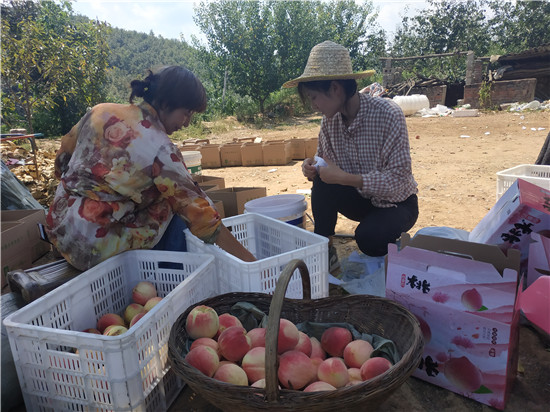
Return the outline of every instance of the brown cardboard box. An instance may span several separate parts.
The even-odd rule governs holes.
[[[289,140],[290,144],[290,155],[292,159],[297,160],[301,160],[305,159],[305,139],[298,138],[294,138]]]
[[[199,185],[201,189],[205,192],[208,192],[212,190],[219,190],[219,186],[217,185]]]
[[[220,145],[220,151],[221,165],[222,167],[233,166],[242,166],[241,149],[241,143],[229,143]]]
[[[238,215],[244,213],[244,207],[245,203],[256,198],[265,197],[267,192],[265,187],[232,187],[223,189],[210,191],[207,195],[214,201],[222,201],[223,203],[225,215],[227,217]]]
[[[263,157],[264,165],[286,165],[292,160],[290,152],[290,142],[286,141],[271,141],[263,144]]]
[[[192,176],[193,180],[199,184],[199,186],[203,187],[203,185],[209,186],[213,185],[217,185],[219,189],[221,189],[225,188],[225,179],[222,177],[203,175],[192,174]]]
[[[200,148],[203,146],[199,144],[183,144],[179,146],[180,150],[180,151],[184,152],[185,151],[200,151]]]
[[[263,166],[263,145],[260,143],[256,143],[248,142],[242,144],[241,149],[241,157],[243,166]]]
[[[223,201],[214,201],[214,205],[219,214],[222,219],[226,217],[225,214],[224,208]]]
[[[51,246],[40,238],[38,223],[45,225],[45,210],[41,209],[28,209],[24,210],[1,210],[2,231],[1,237],[2,283],[4,282],[4,277],[7,272],[16,269],[25,269],[31,267],[33,262],[38,259],[51,250]]]
[[[202,168],[217,168],[221,167],[220,152],[220,144],[203,144],[199,150],[202,156],[201,163]]]
[[[305,158],[313,158],[317,151],[318,142],[318,138],[308,138],[306,139],[305,140]]]
[[[239,143],[254,142],[256,138],[254,137],[244,137],[240,138],[233,138],[233,142],[238,143]]]

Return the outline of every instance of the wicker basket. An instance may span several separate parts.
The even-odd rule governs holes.
[[[415,317],[401,305],[390,300],[366,295],[357,295],[324,298],[315,300],[309,300],[309,274],[303,260],[293,260],[286,266],[279,279],[273,296],[259,293],[230,293],[207,299],[199,303],[213,307],[219,313],[229,312],[234,303],[246,301],[252,303],[265,313],[269,313],[266,334],[266,389],[228,384],[208,377],[185,362],[183,353],[188,337],[185,328],[185,322],[191,306],[180,316],[172,327],[169,340],[169,358],[176,373],[198,394],[215,406],[226,411],[256,411],[261,410],[298,411],[370,410],[377,407],[397,388],[404,383],[420,363],[423,350],[423,340],[419,324]],[[306,321],[327,323],[336,322],[346,322],[352,324],[359,332],[378,335],[393,340],[402,357],[396,364],[382,375],[357,385],[324,392],[305,392],[277,388],[277,336],[281,316],[295,323]],[[283,299],[290,278],[296,269],[300,270],[305,295],[303,300]]]

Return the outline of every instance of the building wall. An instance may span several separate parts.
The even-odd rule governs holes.
[[[409,95],[418,94],[426,95],[430,103],[430,108],[434,107],[438,104],[445,105],[446,94],[447,90],[447,85],[440,85],[442,86],[422,87],[415,87],[410,90]]]
[[[493,105],[499,105],[504,103],[527,102],[534,100],[537,80],[533,78],[503,81],[497,81],[492,84],[491,99]],[[464,104],[470,104],[474,108],[479,108],[479,91],[481,87],[482,83],[478,83],[470,85],[466,85],[464,91]]]

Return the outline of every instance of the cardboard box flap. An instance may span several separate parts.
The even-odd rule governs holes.
[[[507,255],[498,247],[491,245],[479,244],[474,242],[460,241],[455,239],[443,238],[418,234],[412,240],[408,233],[401,234],[401,247],[409,246],[464,258],[468,258],[477,261],[489,263],[502,275],[504,275],[504,270],[507,268],[518,272],[521,258],[519,250],[511,249],[507,250]]]

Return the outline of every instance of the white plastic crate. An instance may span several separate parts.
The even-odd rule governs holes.
[[[541,187],[550,190],[550,165],[539,165],[523,164],[512,168],[497,172],[497,201],[506,191],[518,178],[528,181]]]
[[[189,306],[217,294],[215,277],[216,271],[213,257],[209,255],[175,252],[138,250],[126,252],[108,259],[7,317],[5,323],[27,411],[151,411],[166,411],[182,389],[183,383],[170,369],[167,352],[170,329],[177,318]],[[122,313],[131,300],[132,289],[141,279],[152,282],[163,299],[126,333],[111,337],[81,332],[88,328],[95,328],[98,318],[107,313]]]
[[[187,247],[189,252],[209,253],[215,256],[220,293],[239,292],[255,292],[272,294],[275,289],[277,280],[287,263],[293,259],[302,259],[306,264],[311,278],[311,295],[313,299],[327,297],[329,292],[328,283],[328,239],[285,222],[266,216],[254,213],[247,213],[223,219],[223,223],[228,227],[238,241],[254,255],[258,260],[254,262],[246,262],[233,256],[215,245],[206,244],[186,230]],[[301,277],[297,270],[292,277],[287,289],[286,297],[299,299],[303,297]]]

